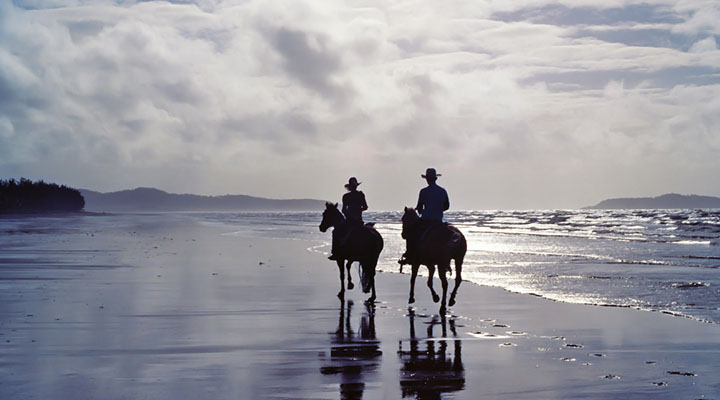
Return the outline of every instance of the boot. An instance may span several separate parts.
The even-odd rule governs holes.
[[[398,261],[399,264],[402,265],[412,265],[414,261],[414,257],[413,257],[408,253],[410,252],[405,252]]]

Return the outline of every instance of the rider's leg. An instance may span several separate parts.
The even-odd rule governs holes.
[[[408,264],[413,265],[417,256],[416,257],[417,249],[416,251],[417,243],[417,238],[409,238],[406,242],[406,252],[402,256],[398,263],[402,265]]]
[[[398,261],[398,262],[401,266],[407,264],[407,258],[408,258],[410,243],[409,245],[410,240],[408,238],[406,241],[406,251],[403,253]]]
[[[337,260],[337,247],[338,237],[337,239],[338,233],[338,229],[333,229],[332,236],[331,255],[327,258],[330,260]]]

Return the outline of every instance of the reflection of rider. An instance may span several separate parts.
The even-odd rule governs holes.
[[[342,202],[343,202],[342,211],[346,218],[346,223],[341,225],[333,230],[332,253],[328,258],[331,260],[336,260],[338,247],[342,245],[348,238],[354,227],[359,226],[363,224],[362,216],[362,212],[368,209],[364,193],[356,188],[361,184],[355,177],[351,177],[348,183],[344,185],[348,192],[343,195]]]
[[[425,174],[420,176],[426,179],[428,186],[424,188],[420,191],[416,208],[422,217],[407,239],[407,250],[403,257],[399,262],[401,265],[406,264],[412,264],[416,263],[418,242],[424,233],[431,227],[443,221],[443,212],[449,209],[449,198],[445,189],[436,184],[437,178],[442,174],[437,174],[435,168],[428,168]]]
[[[347,301],[347,313],[345,313],[345,301],[341,300],[338,326],[332,339],[332,347],[330,351],[330,358],[325,360],[325,364],[320,370],[323,376],[336,377],[333,381],[339,380],[340,398],[345,399],[362,399],[365,388],[365,382],[369,379],[367,375],[375,373],[379,364],[378,359],[382,354],[379,341],[376,336],[375,323],[375,311],[373,305],[366,303],[366,309],[361,318],[359,332],[352,331],[351,320],[352,301]]]
[[[448,347],[446,315],[441,315],[439,322],[436,315],[428,324],[424,350],[422,349],[421,340],[416,337],[414,323],[414,310],[410,309],[408,315],[410,326],[409,350],[404,350],[403,341],[400,340],[398,354],[402,363],[400,374],[400,384],[403,398],[408,397],[419,399],[441,399],[443,393],[456,392],[465,388],[465,380],[464,367],[462,361],[462,341],[457,336],[454,319],[448,320],[453,337],[451,340],[453,347]],[[433,339],[433,325],[442,325],[442,336],[439,340]]]

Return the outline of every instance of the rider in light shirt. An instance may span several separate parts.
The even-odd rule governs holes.
[[[444,211],[449,209],[449,199],[446,190],[440,186],[436,184],[437,177],[442,175],[436,173],[435,168],[428,168],[425,175],[420,175],[427,180],[428,186],[422,189],[419,194],[418,202],[416,208],[420,214],[422,219],[429,221],[442,221]]]
[[[428,186],[422,189],[419,194],[418,202],[416,208],[421,217],[419,224],[414,231],[414,235],[408,238],[407,243],[407,250],[403,257],[398,261],[401,265],[406,264],[413,264],[417,255],[417,242],[427,229],[434,225],[443,221],[443,212],[449,209],[449,198],[445,189],[436,184],[437,178],[442,174],[438,174],[434,168],[427,168],[426,173],[420,177],[426,179]]]

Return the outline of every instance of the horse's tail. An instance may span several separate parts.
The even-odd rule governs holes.
[[[370,266],[366,264],[361,264],[359,270],[362,289],[364,293],[369,293],[371,289],[374,276],[374,268],[370,268]]]
[[[464,236],[460,230],[452,225],[448,224],[445,225],[447,229],[445,238],[448,247],[452,249],[453,254],[461,253],[464,255],[467,249],[467,244]]]
[[[373,239],[374,244],[372,252],[369,257],[362,262],[359,269],[362,288],[364,293],[369,293],[372,288],[372,285],[374,281],[376,267],[379,259],[379,256],[384,246],[384,243],[381,235],[371,226],[369,226],[369,230]]]
[[[449,258],[455,260],[456,267],[461,266],[465,255],[467,251],[467,243],[465,238],[461,231],[456,227],[450,224],[445,224],[444,237],[443,239],[446,247],[447,253],[446,253]],[[452,275],[452,268],[450,268],[448,272]]]

